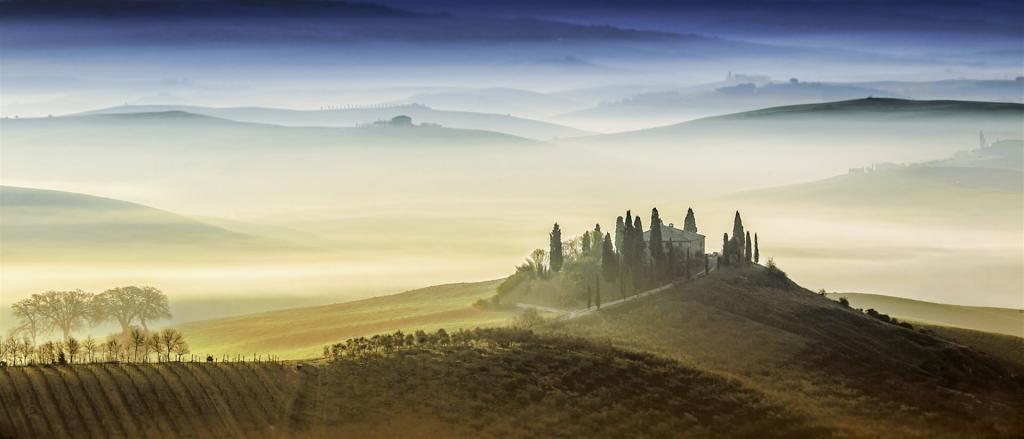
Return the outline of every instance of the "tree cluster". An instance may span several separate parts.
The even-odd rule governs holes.
[[[12,305],[12,310],[20,325],[14,331],[28,337],[32,345],[36,345],[39,336],[54,330],[60,330],[64,344],[68,342],[73,332],[84,328],[89,324],[96,325],[109,321],[115,321],[120,324],[123,333],[127,333],[130,327],[136,322],[145,330],[152,321],[171,317],[167,296],[157,288],[145,286],[128,286],[109,289],[97,295],[80,290],[66,291],[50,291],[35,294]]]
[[[644,289],[658,286],[681,277],[689,277],[708,268],[705,256],[681,251],[679,247],[663,236],[663,221],[656,207],[651,212],[649,237],[645,240],[643,220],[629,211],[617,218],[614,232],[604,232],[599,224],[576,238],[563,241],[561,225],[554,224],[549,235],[548,249],[535,249],[526,262],[517,267],[515,273],[501,284],[492,302],[499,303],[513,291],[521,289],[528,291],[533,287],[549,288],[532,282],[558,280],[572,283],[572,303],[585,303],[588,308],[601,303],[602,285],[612,284],[622,296]],[[693,208],[687,210],[684,228],[696,233],[697,228]],[[564,292],[565,288],[555,290]]]
[[[760,258],[757,234],[754,234],[754,239],[751,239],[751,235],[749,231],[745,231],[740,213],[736,211],[734,218],[732,238],[728,233],[723,233],[723,242],[721,254],[721,263],[727,266],[736,266],[747,265],[751,263],[759,263]]]

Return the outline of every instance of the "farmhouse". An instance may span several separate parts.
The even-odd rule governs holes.
[[[705,250],[705,236],[697,233],[675,228],[673,223],[666,225],[662,224],[661,229],[663,244],[667,250],[670,244],[675,247],[675,251],[682,255],[687,253],[691,255],[703,255]],[[644,241],[649,244],[650,238],[650,230],[644,232]]]

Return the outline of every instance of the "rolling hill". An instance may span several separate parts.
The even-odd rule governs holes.
[[[928,302],[875,294],[853,293],[833,293],[828,296],[835,299],[846,298],[853,307],[866,309],[872,308],[900,319],[932,325],[960,328],[1024,337],[1024,310],[1016,309],[954,305]]]
[[[469,106],[455,105],[445,106],[446,99],[436,94],[442,104],[437,106],[451,110],[470,110],[466,111],[449,111],[430,108],[435,105],[435,99],[424,99],[410,98],[410,104],[362,108],[315,110],[297,110],[274,108],[250,107],[217,108],[179,105],[124,105],[85,112],[78,115],[153,113],[177,111],[226,119],[235,121],[296,127],[346,127],[351,128],[403,115],[412,117],[414,123],[438,124],[444,127],[469,130],[488,131],[539,140],[546,140],[557,137],[573,137],[589,134],[584,131],[551,123],[499,114],[479,112]],[[508,108],[505,113],[513,111]]]
[[[86,258],[92,261],[127,261],[154,260],[168,262],[183,258],[191,260],[202,256],[217,258],[232,254],[264,250],[298,250],[295,245],[229,230],[169,212],[134,203],[77,193],[7,186],[0,186],[0,236],[4,244],[2,252],[5,263],[25,262],[34,260],[57,261],[74,261]]]
[[[453,334],[451,343],[426,343],[312,363],[219,363],[107,364],[0,368],[0,435],[21,437],[62,436],[81,434],[99,437],[319,437],[326,435],[349,437],[523,437],[556,436],[621,437],[625,435],[686,437],[826,437],[828,432],[808,425],[808,421],[732,380],[650,355],[614,349],[580,340],[538,336],[526,331],[494,330]]]
[[[714,120],[756,119],[786,117],[829,116],[833,117],[864,116],[907,118],[924,117],[928,118],[939,117],[1006,117],[1019,119],[1024,117],[1024,104],[1008,102],[965,101],[949,100],[915,100],[888,98],[869,97],[867,98],[833,102],[805,104],[768,108],[707,119]]]
[[[788,105],[829,102],[870,97],[892,97],[901,96],[886,91],[851,84],[831,83],[775,82],[757,77],[739,76],[711,84],[646,92],[613,101],[604,102],[594,107],[558,115],[555,120],[579,126],[593,126],[610,125],[622,129],[635,130],[720,115]]]
[[[467,328],[482,326],[505,326],[514,314],[510,311],[492,311],[473,308],[473,302],[493,296],[500,281],[442,285],[362,300],[321,306],[296,308],[186,324],[180,327],[196,353],[231,354],[246,352],[271,352],[284,358],[299,359],[319,356],[324,345],[346,338],[364,336],[401,329],[405,331]]]
[[[510,313],[474,310],[469,302],[492,295],[498,281],[445,285],[350,303],[288,310],[189,324],[182,328],[200,359],[215,344],[247,354],[279,353],[294,357],[317,357],[324,347],[352,336],[332,361],[245,365],[192,363],[149,365],[110,364],[85,366],[7,368],[0,375],[0,397],[13,412],[0,413],[0,429],[19,432],[68,431],[152,431],[155,436],[194,434],[288,436],[316,435],[325,429],[359,436],[409,434],[455,436],[604,433],[612,437],[631,434],[684,436],[877,437],[1014,437],[1024,430],[1018,417],[1024,370],[1006,340],[965,334],[952,327],[909,328],[877,319],[799,287],[781,273],[759,267],[724,269],[666,291],[571,320],[534,327],[534,332],[498,329],[457,332],[453,327],[506,326]],[[405,346],[368,336],[393,333],[397,328],[409,334]],[[449,328],[448,335],[411,336],[416,329]],[[84,406],[64,420],[48,408]],[[18,410],[38,410],[44,422],[25,421]],[[51,386],[67,386],[68,392],[47,392]]]
[[[804,289],[777,273],[757,267],[750,269],[720,271],[667,292],[553,326],[551,332],[608,341],[614,346],[647,351],[738,378],[755,388],[843,436],[869,437],[896,436],[956,437],[971,436],[1011,437],[1024,431],[1024,425],[1010,413],[1021,410],[1019,396],[1024,370],[978,351],[925,333],[878,320]]]
[[[587,105],[556,94],[549,94],[504,87],[477,89],[462,89],[439,92],[421,93],[406,98],[402,102],[423,104],[435,108],[498,114],[512,114],[529,117],[545,118],[549,116],[582,108]],[[583,135],[584,131],[578,131],[573,134],[562,134],[557,136],[564,137]]]
[[[401,128],[383,127],[318,127],[300,126],[292,127],[265,123],[243,122],[179,110],[168,109],[164,111],[140,112],[128,111],[33,119],[3,120],[2,125],[5,130],[5,140],[13,147],[30,140],[73,143],[84,146],[91,140],[107,141],[120,140],[194,147],[224,147],[240,141],[247,147],[292,145],[313,146],[360,146],[426,144],[437,142],[453,146],[465,145],[510,144],[528,145],[536,143],[520,137],[488,131],[430,126]],[[130,135],[142,135],[135,139]]]

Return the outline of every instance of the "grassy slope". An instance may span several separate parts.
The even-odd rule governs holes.
[[[836,293],[829,296],[834,298],[845,297],[853,307],[865,309],[872,308],[901,319],[941,326],[949,326],[1024,337],[1024,311],[1005,308],[962,306],[927,302],[882,295],[855,293]]]
[[[1018,366],[1024,369],[1024,338],[1015,336],[954,327],[931,325],[918,325],[934,332],[944,338],[962,344]]]
[[[857,436],[911,436],[1012,435],[1024,432],[1024,424],[1008,415],[1022,407],[1014,392],[1019,392],[1021,372],[971,349],[921,333],[886,324],[758,270],[720,272],[657,296],[554,327],[554,331],[611,341],[614,345],[653,352],[713,370],[735,375],[779,401],[813,417],[824,426]]]
[[[195,353],[226,354],[264,352],[295,359],[319,356],[323,345],[347,338],[400,330],[411,331],[418,329],[431,330],[443,327],[450,329],[505,325],[513,314],[509,312],[479,310],[471,306],[476,300],[493,296],[500,280],[486,282],[450,284],[409,291],[404,293],[324,306],[299,308],[186,324],[181,327]]]
[[[503,330],[474,336],[471,343],[412,347],[393,353],[341,358],[330,363],[238,364],[112,364],[53,367],[16,367],[0,369],[0,437],[65,437],[82,434],[98,437],[618,437],[630,436],[713,437],[824,437],[828,432],[807,425],[806,420],[734,381],[688,368],[676,362],[644,354],[629,353],[579,340],[545,337]]]

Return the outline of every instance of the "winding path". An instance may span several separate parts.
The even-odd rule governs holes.
[[[621,304],[665,291],[674,287],[685,283],[691,279],[680,278],[673,281],[668,284],[638,293],[624,298],[602,303],[600,308],[594,307],[570,311],[556,308],[537,305],[521,303],[517,303],[515,306],[522,309],[527,309],[532,308],[542,312],[546,312],[556,314],[555,321],[562,321],[570,320],[597,312],[597,311],[617,306]],[[705,276],[707,272],[702,271],[692,278],[697,279]]]

